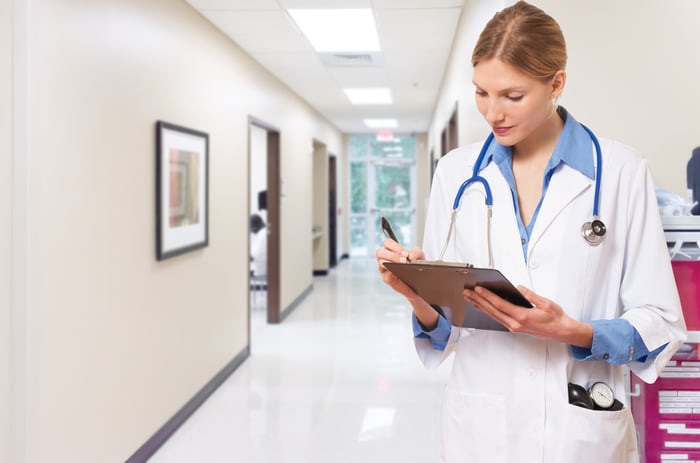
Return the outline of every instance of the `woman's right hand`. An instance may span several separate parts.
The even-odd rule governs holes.
[[[392,239],[386,238],[383,243],[383,247],[376,250],[376,258],[380,275],[383,281],[393,289],[410,300],[415,300],[418,296],[409,286],[404,283],[383,265],[386,262],[397,262],[404,263],[425,258],[424,254],[421,248],[415,247],[409,251],[405,249],[398,243]]]
[[[376,256],[379,272],[383,281],[400,294],[407,298],[410,303],[417,318],[423,326],[430,330],[434,329],[438,322],[438,313],[424,300],[419,296],[407,285],[383,265],[386,262],[399,262],[404,263],[412,261],[426,259],[423,251],[420,247],[415,247],[409,251],[404,249],[400,244],[388,238],[384,240],[384,247],[376,250]]]

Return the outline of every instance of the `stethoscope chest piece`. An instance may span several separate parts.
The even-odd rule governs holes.
[[[581,231],[584,238],[588,243],[594,246],[598,245],[602,240],[606,232],[606,226],[598,217],[594,217],[592,221],[584,223],[582,226]]]

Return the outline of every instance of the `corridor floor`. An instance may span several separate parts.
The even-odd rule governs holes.
[[[251,355],[151,459],[150,463],[338,463],[434,462],[438,460],[440,404],[450,365],[446,363],[437,370],[426,370],[418,360],[412,340],[410,306],[381,282],[373,258],[354,257],[342,260],[327,276],[313,278],[313,290],[281,324],[269,325],[264,322],[264,307],[253,307],[251,321]]]

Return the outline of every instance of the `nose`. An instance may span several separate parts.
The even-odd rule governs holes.
[[[486,106],[484,116],[491,126],[492,125],[503,120],[504,116],[501,103],[499,102],[498,98],[489,98]]]

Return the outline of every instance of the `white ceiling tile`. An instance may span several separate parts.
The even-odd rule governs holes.
[[[246,35],[239,35],[235,36],[235,42],[250,54],[255,55],[258,53],[302,53],[304,52],[313,53],[310,46],[305,41],[295,37],[291,34],[285,33],[279,31],[274,34]]]
[[[394,50],[439,51],[447,54],[450,49],[460,14],[460,9],[448,8],[450,9],[410,10],[380,10],[376,12],[382,51],[387,52]]]
[[[269,33],[274,33],[281,29],[296,32],[295,26],[291,23],[291,19],[283,12],[281,11],[203,11],[203,14],[223,30],[234,36],[241,35],[259,35]],[[298,32],[297,35],[302,36]]]
[[[345,8],[349,9],[354,8],[372,8],[372,0],[278,0],[278,3],[285,9],[327,9]]]
[[[252,56],[259,62],[282,80],[294,79],[301,77],[316,82],[331,83],[337,86],[328,72],[313,53],[259,53]],[[339,94],[342,91],[338,89]]]
[[[303,36],[291,23],[288,17],[283,12],[257,12],[205,11],[204,15],[223,32],[233,39],[236,43],[250,53],[263,52],[293,52],[312,51],[311,47]]]
[[[188,3],[199,10],[279,10],[280,8],[276,0],[187,0]]]
[[[389,85],[386,70],[383,68],[329,68],[328,71],[341,88],[350,87],[385,87]]]
[[[363,118],[396,118],[400,121],[396,133],[427,131],[460,14],[461,1],[453,0],[187,0],[191,4],[271,73],[344,132],[373,132],[362,123]],[[383,50],[367,62],[360,60],[339,60],[316,54],[283,8],[355,8],[374,7]],[[394,101],[391,106],[352,106],[342,91],[342,87],[379,87],[390,87]]]
[[[391,80],[408,80],[421,82],[430,79],[441,79],[444,72],[444,68],[447,59],[447,55],[427,52],[405,52],[401,53],[391,53],[386,56],[384,69]]]
[[[464,1],[462,0],[373,0],[373,7],[376,9],[434,9],[456,7],[462,9]]]

